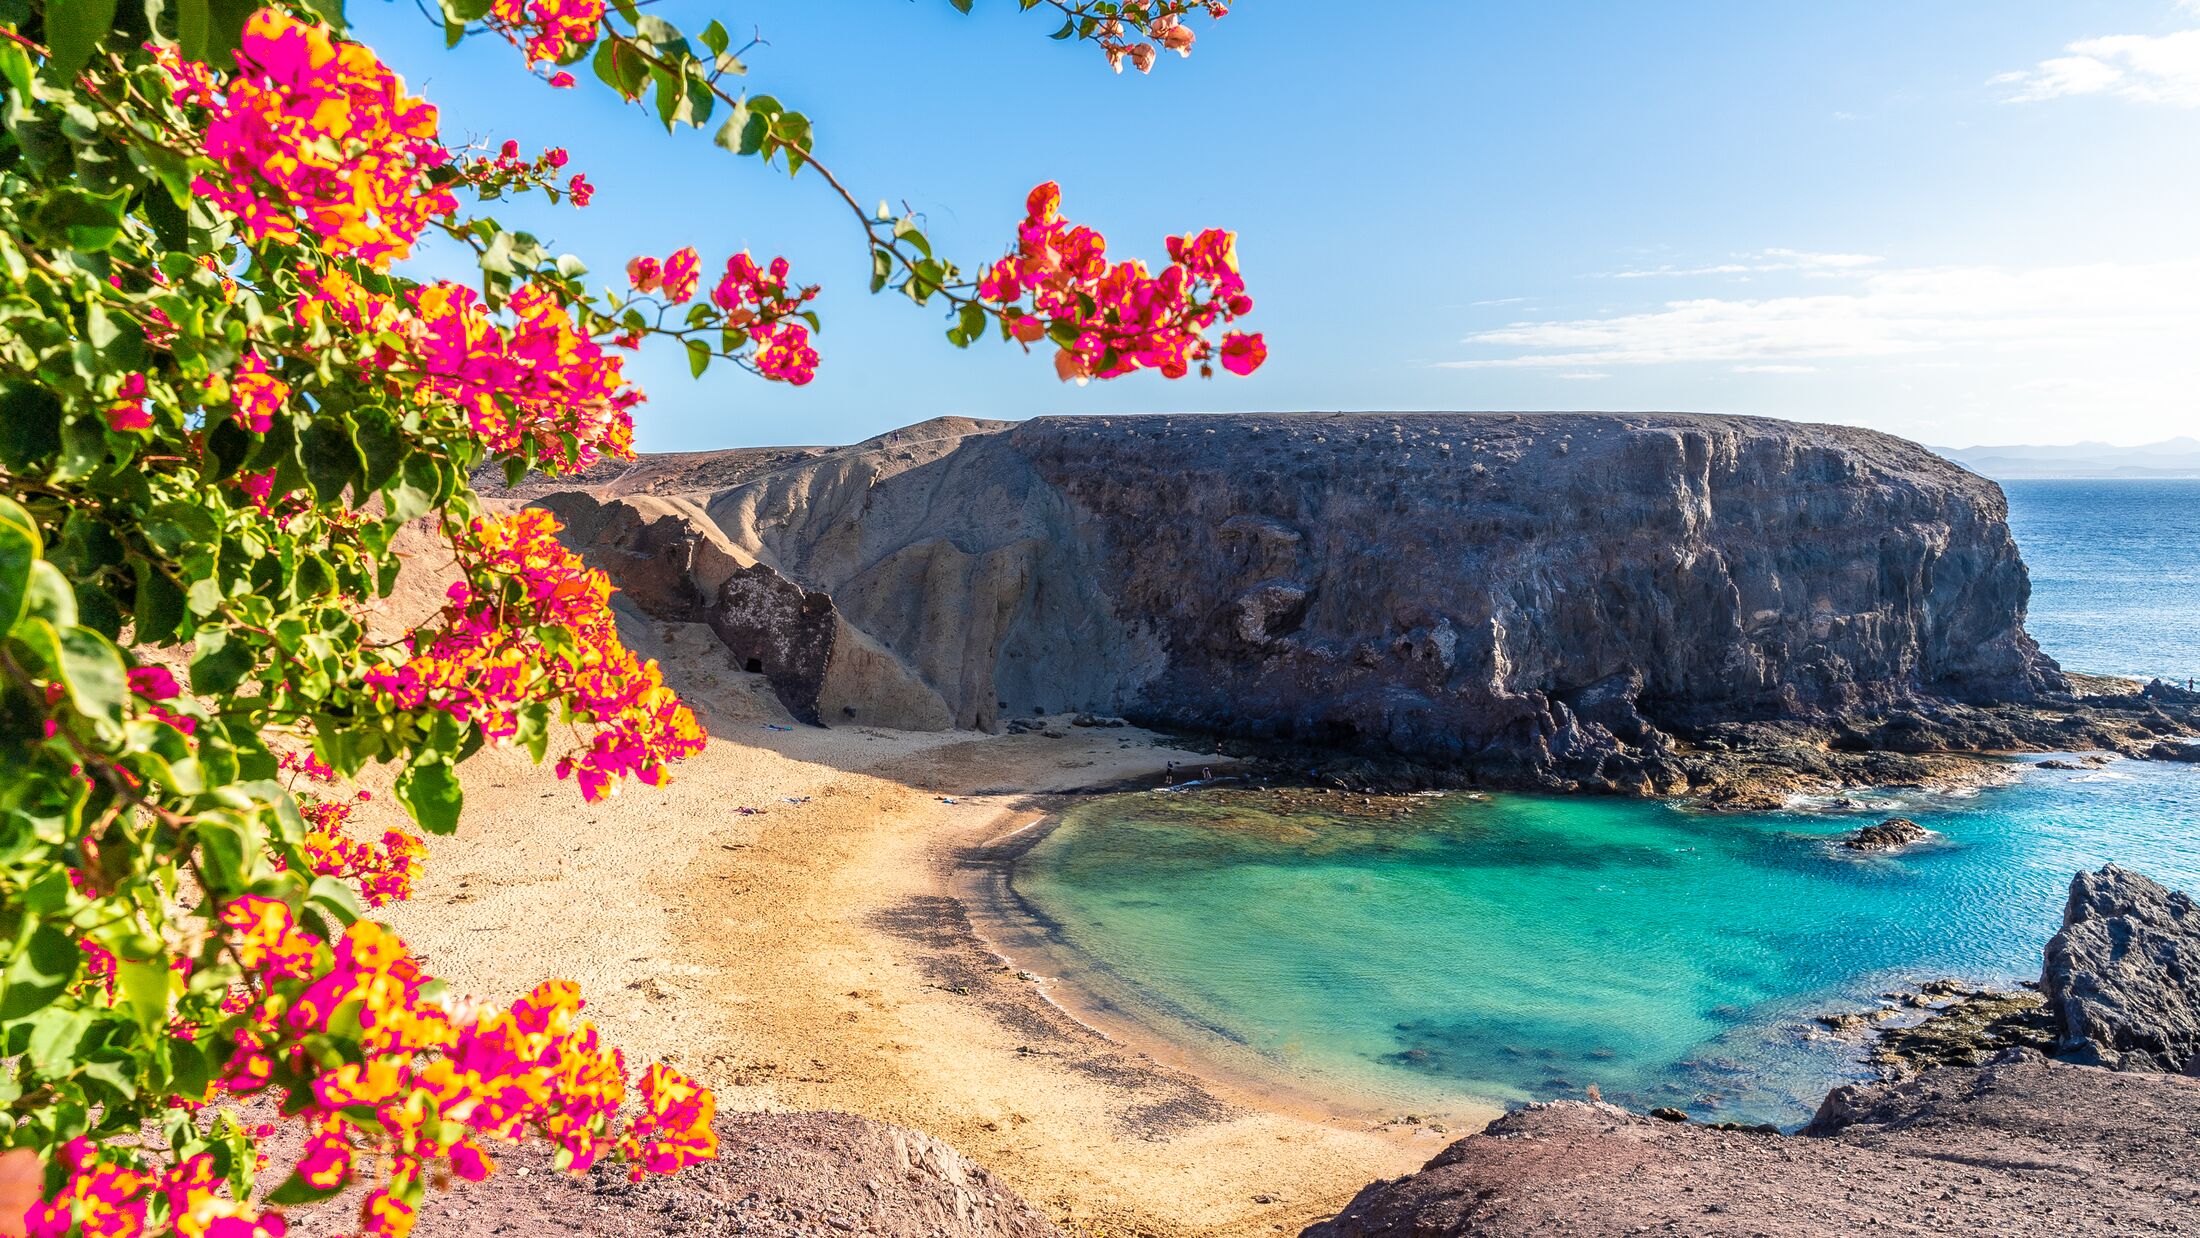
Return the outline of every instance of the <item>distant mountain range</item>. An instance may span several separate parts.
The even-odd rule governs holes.
[[[2200,438],[2184,436],[2152,444],[2130,447],[2093,442],[2062,446],[1979,446],[1959,449],[1935,447],[1931,450],[1978,473],[1997,480],[2065,478],[2076,479],[2167,479],[2200,478]]]

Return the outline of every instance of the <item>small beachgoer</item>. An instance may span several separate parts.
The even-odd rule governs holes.
[[[1202,781],[1211,781],[1213,777],[1211,767],[1202,767]]]
[[[1165,785],[1174,786],[1174,777],[1175,763],[1172,761],[1167,763],[1165,774]]]

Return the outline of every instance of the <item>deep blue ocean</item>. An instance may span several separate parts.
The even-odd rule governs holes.
[[[2015,784],[1963,797],[1891,792],[1756,815],[1704,815],[1664,804],[1611,798],[1455,795],[1428,799],[1403,822],[1284,810],[1256,795],[1139,793],[1101,798],[1074,809],[1018,870],[1015,887],[1052,922],[1080,988],[1230,1064],[1355,1104],[1419,1109],[1600,1094],[1631,1106],[1676,1105],[1704,1118],[1801,1123],[1830,1085],[1863,1076],[1859,1045],[1828,1038],[1811,1021],[1816,1012],[1872,1007],[1882,993],[1943,975],[2005,985],[2036,974],[2073,872],[2115,860],[2200,892],[2200,766],[2124,761],[2093,771],[2027,770]],[[2008,486],[2017,537],[2035,578],[2030,630],[2070,670],[2200,677],[2200,482],[2020,482]],[[1890,856],[1862,856],[1837,845],[1845,832],[1899,813],[1938,831],[1934,843]]]
[[[2028,627],[2039,643],[2069,669],[2094,673],[2185,678],[2200,677],[2200,481],[2015,481],[2004,483],[2013,528],[2032,577],[2034,591]]]

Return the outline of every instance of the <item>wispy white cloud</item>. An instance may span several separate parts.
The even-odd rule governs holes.
[[[1881,263],[1883,259],[1872,255],[1845,253],[1825,253],[1774,248],[1737,256],[1734,260],[1709,266],[1687,267],[1663,266],[1655,268],[1625,270],[1611,273],[1612,278],[1626,279],[1742,275],[1779,272],[1832,273],[1851,271]]]
[[[1444,368],[1585,371],[1621,366],[1709,363],[1757,367],[1805,367],[1824,360],[1855,358],[1933,358],[1984,350],[2012,353],[2088,346],[2156,349],[2164,356],[2192,356],[2200,334],[2200,259],[2152,263],[2100,264],[2019,270],[1995,267],[1881,269],[1860,274],[1837,293],[1747,298],[1710,297],[1669,301],[1641,311],[1557,321],[1523,321],[1471,334],[1464,343],[1490,355],[1440,363]]]
[[[1813,365],[1791,364],[1776,364],[1754,364],[1736,365],[1732,367],[1732,372],[1739,374],[1776,374],[1785,375],[1818,373],[1820,368]]]
[[[2157,36],[2123,35],[2086,39],[2068,45],[2067,55],[2043,60],[2032,69],[1998,75],[1989,84],[2009,88],[2008,99],[2013,102],[2035,102],[2071,96],[2107,94],[2136,101],[2189,107],[2200,106],[2200,28]],[[2180,7],[2200,14],[2200,4],[2180,3]]]

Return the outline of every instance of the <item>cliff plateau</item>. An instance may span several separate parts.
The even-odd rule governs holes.
[[[1734,723],[1813,727],[1822,751],[2125,746],[2079,722],[1971,710],[2069,699],[2070,682],[2023,630],[2029,584],[1997,486],[1913,444],[1865,429],[1685,414],[1301,414],[1042,418],[1016,424],[945,419],[839,449],[776,449],[658,457],[520,491],[562,515],[569,535],[649,615],[711,624],[741,664],[766,676],[797,717],[820,723],[995,730],[1014,717],[1084,711],[1256,741],[1377,752],[1512,785],[1677,792],[1719,781],[1703,754],[1735,748]]]

